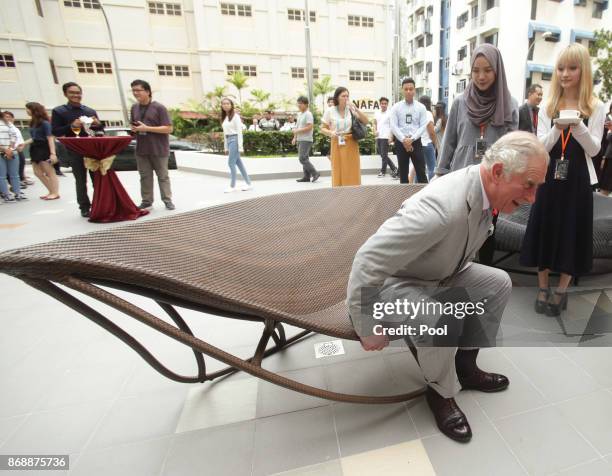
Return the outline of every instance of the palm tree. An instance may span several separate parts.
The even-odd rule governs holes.
[[[214,87],[212,91],[208,92],[205,96],[209,102],[212,109],[217,109],[218,106],[222,99],[226,94],[227,86],[223,85]]]
[[[262,110],[264,107],[264,103],[269,100],[271,94],[261,89],[252,89],[250,93],[259,109]]]
[[[242,102],[241,94],[241,90],[248,87],[248,79],[246,75],[241,71],[237,71],[230,75],[227,81],[234,86],[238,90],[239,102]]]
[[[333,92],[335,88],[331,83],[331,77],[328,75],[324,75],[322,79],[313,83],[313,94],[315,98],[322,96],[322,110],[326,109],[325,108],[325,97],[328,93]]]

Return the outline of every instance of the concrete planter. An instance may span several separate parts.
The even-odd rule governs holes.
[[[250,176],[255,179],[294,178],[302,177],[302,167],[297,157],[283,157],[257,158],[241,157]],[[200,152],[184,151],[175,151],[176,160],[178,169],[193,172],[224,177],[230,177],[227,161],[227,156]],[[381,166],[381,156],[361,156],[361,171],[365,174],[377,173]],[[331,175],[331,163],[327,157],[314,156],[309,159],[322,176]],[[393,161],[397,163],[394,156],[390,155]]]

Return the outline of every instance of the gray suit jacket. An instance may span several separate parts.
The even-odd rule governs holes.
[[[398,278],[418,286],[438,286],[441,282],[457,273],[470,264],[475,255],[491,232],[492,215],[490,210],[483,212],[483,196],[480,178],[480,165],[475,165],[448,174],[438,179],[404,202],[396,214],[390,218],[364,243],[355,256],[347,290],[347,304],[353,323],[370,321],[372,317],[361,314],[361,289],[366,288],[382,288],[391,282],[396,282]],[[371,329],[364,329],[363,335],[372,334]],[[356,325],[356,332],[360,335],[362,330]]]

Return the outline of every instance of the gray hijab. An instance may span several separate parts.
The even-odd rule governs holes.
[[[492,126],[502,126],[512,123],[512,99],[507,84],[504,66],[500,51],[494,46],[490,44],[482,44],[475,49],[472,55],[470,73],[473,68],[476,58],[481,55],[489,62],[495,72],[496,78],[492,86],[486,91],[480,91],[471,79],[464,93],[464,97],[467,108],[467,113],[471,122],[477,126],[489,121]]]

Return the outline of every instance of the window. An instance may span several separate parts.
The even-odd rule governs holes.
[[[162,15],[166,14],[172,16],[182,16],[181,5],[176,3],[152,2],[148,3],[150,13],[155,14]]]
[[[415,74],[417,76],[421,75],[423,71],[423,63],[421,62],[419,63],[417,63],[414,68]]]
[[[444,67],[447,71],[449,69],[450,65],[450,57],[446,57],[444,60]]]
[[[434,8],[430,4],[427,9],[427,18],[431,18],[433,15]]]
[[[478,5],[476,2],[476,4],[472,6],[471,11],[471,16],[473,19],[478,17]]]
[[[355,15],[348,15],[348,26],[358,26],[372,28],[374,27],[374,17],[367,17]]]
[[[95,72],[94,67],[94,63],[90,61],[76,61],[77,69],[79,73],[92,74]]]
[[[20,129],[24,129],[30,127],[30,122],[29,120],[17,119],[13,122],[14,126]]]
[[[449,91],[448,87],[445,87],[444,90],[444,98],[448,98],[448,95]]]
[[[350,72],[349,70],[349,80],[352,81],[358,81],[373,82],[374,80],[374,72],[368,71],[355,71],[351,70]]]
[[[99,74],[112,74],[112,68],[110,62],[97,62],[95,63],[96,69],[96,73]]]
[[[291,77],[294,79],[298,79],[305,78],[305,68],[301,67],[292,67],[291,70]]]
[[[424,47],[424,38],[425,37],[421,36],[417,39],[417,48],[421,48]]]
[[[552,78],[552,73],[545,73],[545,72],[541,74],[541,80],[544,81],[550,81]]]
[[[465,46],[458,50],[458,54],[457,58],[459,62],[460,61],[467,57],[467,47]]]
[[[426,67],[425,69],[427,73],[431,73],[432,71],[433,66],[432,62],[428,62],[426,63]]]
[[[82,8],[91,9],[99,9],[101,8],[99,0],[64,0],[64,5],[68,7]]]
[[[498,6],[497,0],[486,0],[486,10],[489,10],[497,6]]]
[[[49,62],[52,75],[54,83],[57,84],[59,84],[57,73],[54,62],[52,59],[49,59]]]
[[[158,71],[159,76],[168,76],[185,77],[189,77],[189,67],[185,65],[167,65],[161,64],[157,65]]]
[[[41,17],[44,17],[42,6],[41,4],[41,0],[35,0],[35,3],[38,15]]]
[[[288,9],[288,20],[297,21],[305,21],[305,12],[304,10],[296,9]],[[311,10],[309,10],[310,23],[311,22],[316,22],[316,12]]]
[[[484,43],[487,43],[497,46],[498,37],[498,33],[496,32],[492,34],[484,37]]]
[[[241,71],[246,76],[256,77],[257,75],[256,66],[250,65],[226,65],[227,73],[228,77],[229,76],[239,71]]]
[[[466,79],[461,79],[457,84],[456,88],[456,92],[458,93],[462,93],[465,90],[466,86]]]
[[[449,40],[450,32],[450,28],[446,28],[445,31],[445,36],[446,40]]]
[[[173,76],[173,69],[171,65],[157,65],[158,69],[158,72],[159,76]]]
[[[469,41],[469,53],[470,57],[471,57],[476,46],[476,38],[474,38]]]
[[[0,68],[15,68],[15,63],[13,55],[9,54],[0,54]]]
[[[426,46],[430,46],[433,42],[433,35],[429,34],[426,34],[425,38],[425,42]]]
[[[602,19],[603,13],[607,7],[608,6],[604,3],[598,2],[594,2],[593,4],[593,8],[592,17],[598,19]]]
[[[238,4],[228,3],[221,3],[221,13],[224,15],[248,17],[252,17],[252,9],[251,5]]]
[[[188,66],[184,65],[176,65],[174,66],[175,76],[180,77],[187,77],[190,75]]]
[[[464,27],[468,20],[468,13],[467,11],[457,17],[457,29],[461,29]]]
[[[317,68],[313,68],[313,80],[318,80],[319,78],[319,69]]]

